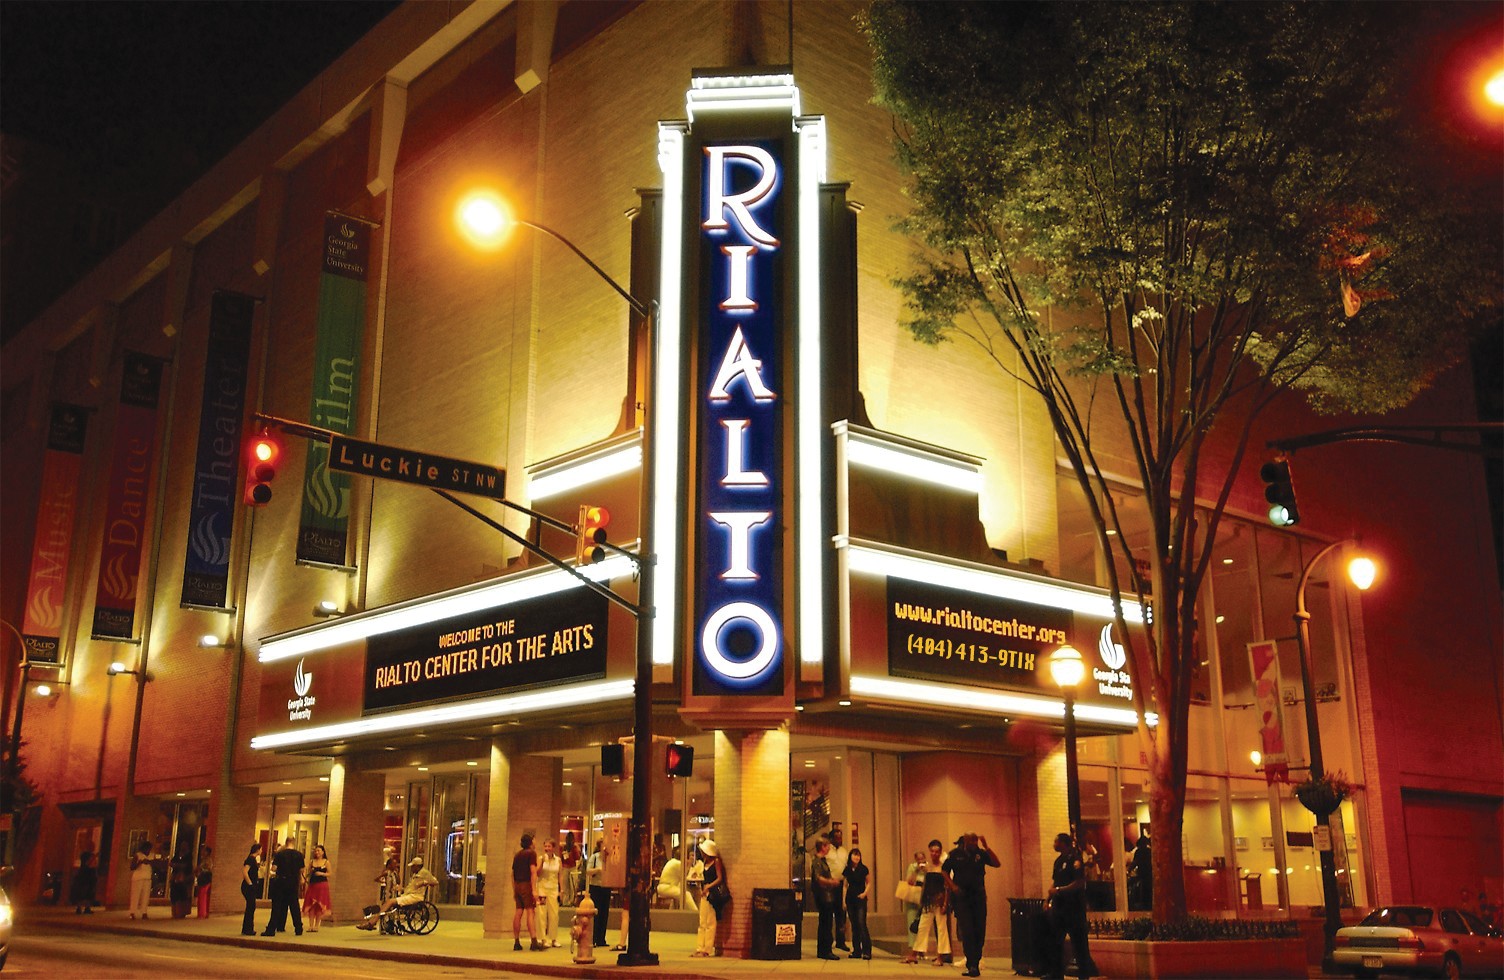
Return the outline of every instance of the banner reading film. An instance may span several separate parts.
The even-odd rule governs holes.
[[[1285,741],[1282,708],[1282,682],[1277,644],[1272,640],[1247,643],[1254,687],[1255,703],[1260,726],[1262,763],[1268,783],[1288,782],[1288,758]]]
[[[61,663],[60,637],[65,589],[76,515],[80,472],[88,419],[86,410],[76,405],[56,403],[52,407],[41,478],[41,491],[22,627],[27,659],[34,663]]]
[[[353,433],[357,412],[357,386],[364,327],[370,229],[366,223],[332,212],[326,215],[310,420],[313,425],[347,435]],[[307,451],[297,552],[297,560],[339,566],[346,564],[350,491],[350,475],[330,470],[328,444],[310,440]]]
[[[95,639],[133,639],[138,580],[154,464],[154,440],[163,361],[134,351],[125,351],[119,409],[111,452],[112,456],[92,630]]]
[[[256,299],[242,294],[216,290],[212,300],[199,432],[195,461],[181,601],[182,605],[214,609],[228,609],[227,600],[233,526],[240,499],[238,479],[252,322]]]

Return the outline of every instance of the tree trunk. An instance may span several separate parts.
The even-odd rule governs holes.
[[[1153,894],[1152,917],[1155,923],[1168,923],[1185,917],[1187,909],[1183,869],[1183,822],[1186,794],[1184,780],[1172,778],[1169,753],[1162,744],[1160,753],[1150,762],[1151,788],[1150,811],[1152,824],[1150,833],[1153,874]]]

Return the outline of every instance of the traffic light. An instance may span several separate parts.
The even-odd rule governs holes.
[[[263,506],[270,501],[272,494],[271,482],[275,477],[283,449],[280,439],[269,429],[262,429],[246,442],[244,502],[250,506]]]
[[[1288,526],[1297,524],[1300,519],[1289,463],[1284,460],[1276,460],[1264,463],[1260,470],[1260,477],[1266,483],[1265,497],[1270,506],[1268,514],[1270,522],[1276,526]]]
[[[665,764],[665,774],[670,777],[687,777],[693,774],[694,749],[690,745],[670,744],[666,747]]]
[[[625,769],[625,755],[624,746],[619,743],[608,743],[600,745],[601,761],[601,774],[605,776],[620,777],[624,775]]]
[[[581,505],[579,509],[579,519],[576,527],[577,537],[576,559],[578,564],[593,564],[604,560],[606,552],[603,546],[607,539],[607,533],[605,529],[610,520],[609,512],[603,507],[591,505]]]

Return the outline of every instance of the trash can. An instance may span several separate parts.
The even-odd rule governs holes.
[[[1019,976],[1038,976],[1043,973],[1046,965],[1043,954],[1049,928],[1045,908],[1045,900],[1038,898],[1009,898],[1010,911],[1012,971]]]
[[[62,881],[62,873],[57,871],[47,871],[42,874],[39,901],[44,904],[58,904],[61,899]]]
[[[763,960],[796,960],[801,958],[802,924],[802,910],[796,891],[792,889],[754,888],[752,898],[751,933],[751,958]]]

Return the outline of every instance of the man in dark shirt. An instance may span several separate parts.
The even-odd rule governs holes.
[[[975,977],[980,976],[980,962],[985,942],[987,911],[987,898],[985,888],[986,867],[1000,867],[1000,861],[995,853],[987,844],[985,838],[973,833],[968,833],[957,839],[955,847],[942,865],[942,869],[950,878],[954,887],[952,905],[966,960],[966,969],[962,976]]]
[[[537,902],[537,888],[538,856],[533,847],[534,837],[530,834],[523,834],[520,840],[520,849],[515,853],[512,863],[512,878],[515,910],[513,919],[514,951],[522,950],[520,939],[521,927],[525,920],[530,940],[530,949],[536,951],[544,948],[537,938],[535,924],[535,910]]]
[[[835,877],[829,862],[831,847],[830,841],[822,837],[817,839],[814,858],[811,869],[811,876],[818,916],[817,945],[818,958],[828,960],[839,959],[833,952],[835,910],[839,897],[841,880]]]
[[[289,836],[272,859],[272,877],[269,888],[271,903],[271,910],[267,926],[262,936],[272,936],[279,932],[285,932],[287,916],[291,912],[295,935],[301,935],[303,931],[299,898],[299,891],[305,859]]]
[[[1083,862],[1072,837],[1064,832],[1055,838],[1054,848],[1059,855],[1052,868],[1052,886],[1048,891],[1047,902],[1053,938],[1047,947],[1045,977],[1064,977],[1064,958],[1063,941],[1068,934],[1073,947],[1078,977],[1084,980],[1097,974],[1088,949],[1088,925],[1086,915],[1086,880]]]

